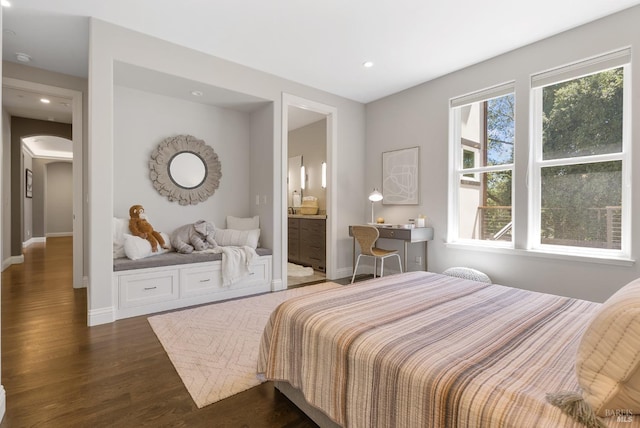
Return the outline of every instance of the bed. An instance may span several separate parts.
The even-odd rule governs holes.
[[[258,364],[258,373],[283,385],[282,390],[296,402],[319,411],[326,424],[355,427],[585,427],[576,418],[576,407],[571,403],[564,410],[548,401],[574,394],[593,414],[585,421],[592,426],[640,427],[640,411],[640,282],[625,287],[604,304],[590,302],[424,272],[411,272],[375,279],[286,301],[275,310],[264,330]],[[597,396],[613,382],[616,389],[613,400],[610,393],[603,401]],[[610,352],[601,348],[607,341],[623,362],[614,362]],[[621,316],[615,312],[630,301],[632,309]],[[589,379],[587,388],[582,381],[585,376]],[[605,330],[620,327],[622,331]]]

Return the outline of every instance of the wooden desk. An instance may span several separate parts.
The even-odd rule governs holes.
[[[407,265],[408,243],[424,242],[424,270],[427,271],[427,244],[429,240],[433,240],[434,229],[429,227],[415,228],[406,228],[399,226],[376,226],[379,231],[379,239],[389,239],[404,240],[403,269],[407,272]],[[352,266],[355,267],[356,240],[353,238],[353,249]],[[349,236],[353,236],[351,224],[349,227]]]

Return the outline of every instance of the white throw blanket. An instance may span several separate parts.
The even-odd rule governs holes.
[[[215,248],[204,250],[201,252],[222,253],[222,273],[223,286],[229,286],[251,274],[249,267],[253,259],[257,254],[253,248],[248,246],[239,247],[231,246],[219,246]]]

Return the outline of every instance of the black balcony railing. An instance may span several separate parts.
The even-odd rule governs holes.
[[[544,244],[613,249],[620,249],[622,236],[622,212],[620,206],[610,206],[602,208],[591,208],[583,210],[560,208],[546,208],[541,211],[541,242]],[[512,241],[512,206],[480,206],[477,210],[474,234],[478,239]]]

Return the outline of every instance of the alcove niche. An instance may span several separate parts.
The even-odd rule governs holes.
[[[273,163],[264,158],[265,153],[273,153],[274,139],[273,127],[274,111],[273,101],[122,62],[114,62],[113,127],[114,145],[113,216],[128,218],[129,207],[135,204],[143,205],[149,220],[156,230],[169,233],[181,225],[203,219],[213,222],[218,228],[226,228],[226,215],[241,217],[261,215],[261,244],[272,248],[273,185],[269,187],[269,194],[265,194],[264,183],[273,183]],[[152,152],[164,139],[178,135],[192,135],[212,147],[219,158],[222,174],[219,186],[209,198],[194,205],[181,205],[157,193],[149,176],[149,160]]]

